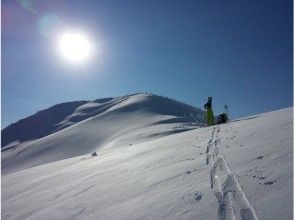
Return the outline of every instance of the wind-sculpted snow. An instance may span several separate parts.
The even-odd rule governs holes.
[[[55,125],[55,132],[47,136],[30,142],[20,143],[16,146],[11,146],[5,147],[2,153],[2,173],[8,173],[50,162],[91,153],[102,147],[117,147],[125,145],[130,145],[172,134],[193,129],[202,124],[203,124],[203,112],[185,104],[158,96],[145,94],[138,94],[134,95],[126,96],[115,98],[101,99],[83,104],[77,107],[71,114]],[[192,113],[195,117],[184,117],[184,115],[191,115]],[[196,115],[198,118],[195,124]]]
[[[57,128],[56,124],[58,123],[66,117],[74,112],[77,107],[86,103],[86,101],[78,101],[74,102],[63,103],[56,105],[44,110],[40,111],[32,116],[28,117],[8,126],[1,131],[1,145],[2,147],[12,142],[18,142],[18,144],[25,141],[37,139],[45,136],[49,134],[54,132]]]
[[[10,172],[5,173],[2,177],[2,219],[128,219],[195,219],[199,220],[232,219],[250,220],[261,219],[278,219],[289,220],[293,219],[293,164],[293,120],[292,116],[293,108],[289,108],[216,126],[195,129],[180,133],[159,137],[160,132],[167,132],[173,123],[160,124],[159,120],[169,120],[168,116],[164,119],[156,114],[147,115],[145,111],[132,120],[126,115],[116,117],[105,112],[104,116],[90,118],[51,135],[55,138],[46,137],[38,146],[48,145],[53,141],[60,143],[54,153],[62,152],[68,148],[72,150],[65,140],[74,127],[86,129],[81,138],[76,132],[69,138],[75,138],[72,143],[83,147],[91,145],[91,140],[102,147],[95,148],[96,156],[87,153],[82,155],[22,169],[15,170],[11,168],[22,156],[27,148],[11,162]],[[112,128],[105,127],[97,132],[92,131],[96,122],[108,124],[108,120],[118,123],[128,123],[128,126],[122,127],[102,142],[100,138],[113,131]],[[53,156],[49,149],[43,153]],[[45,158],[40,154],[36,154],[37,157]],[[101,137],[93,140],[99,133]],[[184,123],[178,127],[190,125]],[[151,133],[159,135],[154,138]],[[60,139],[55,139],[57,133]]]
[[[91,117],[100,115],[106,112],[112,111],[115,112],[130,112],[139,111],[139,110],[155,114],[166,115],[170,115],[182,118],[183,122],[183,115],[187,122],[188,121],[195,120],[199,122],[204,122],[204,115],[202,111],[180,102],[156,95],[140,94],[134,94],[120,97],[99,99],[92,101],[80,101],[64,103],[56,105],[44,110],[10,125],[2,130],[1,134],[2,140],[1,145],[2,147],[6,146],[4,150],[12,146],[16,146],[26,141],[32,141],[41,138],[75,124]]]

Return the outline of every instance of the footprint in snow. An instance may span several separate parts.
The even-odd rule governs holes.
[[[189,174],[193,172],[197,171],[197,169],[195,169],[191,171],[190,170],[185,173],[188,174]]]
[[[269,181],[262,184],[266,185],[271,185],[275,183],[277,181],[275,180],[271,181]]]
[[[194,196],[196,202],[200,202],[201,198],[202,200],[203,193],[198,191],[197,191]]]
[[[185,159],[189,161],[190,160],[196,160],[193,158],[189,158]]]
[[[195,203],[200,202],[200,201],[203,197],[203,193],[199,191],[196,191],[196,192],[192,194],[193,193],[189,193],[182,196],[182,200],[185,200],[186,205],[187,204],[191,204]]]
[[[252,176],[253,174],[252,178],[265,179],[264,175],[263,177],[263,172],[259,170],[253,170],[255,171],[251,170],[249,172],[253,171]]]

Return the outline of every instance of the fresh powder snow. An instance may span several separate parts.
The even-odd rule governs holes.
[[[18,141],[15,146],[2,148],[2,219],[206,219],[218,219],[222,220],[233,219],[251,220],[260,219],[293,219],[293,107],[231,121],[225,124],[208,127],[203,126],[204,119],[203,112],[172,100],[148,94],[138,94],[123,97],[83,103],[53,126],[57,129],[38,139]]]

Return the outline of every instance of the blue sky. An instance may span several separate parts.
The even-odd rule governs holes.
[[[76,100],[90,100],[104,97],[117,96],[138,92],[149,92],[173,98],[201,108],[209,95],[214,97],[213,104],[215,114],[222,113],[224,104],[229,105],[231,117],[235,118],[269,111],[293,105],[292,8],[292,0],[237,0],[231,1],[187,0],[183,1],[175,0],[131,0],[109,0],[89,1],[69,0],[65,1],[57,0],[48,1],[44,0],[2,0],[2,67],[1,92],[2,128],[22,118],[58,103]],[[89,35],[95,45],[96,53],[89,62],[79,65],[66,63],[57,51],[56,41],[58,34],[69,29],[81,30]]]

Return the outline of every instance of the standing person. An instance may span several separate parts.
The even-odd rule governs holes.
[[[212,97],[208,97],[208,101],[207,102],[204,106],[205,109],[207,109],[207,126],[211,126],[214,125],[214,117],[212,107]]]

